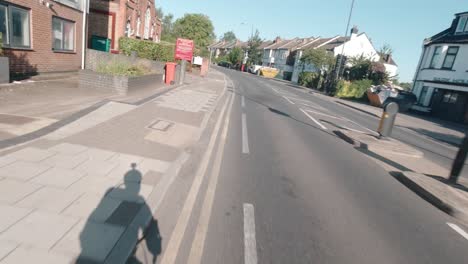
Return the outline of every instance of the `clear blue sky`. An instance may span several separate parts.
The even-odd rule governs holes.
[[[208,15],[213,22],[217,38],[230,29],[242,40],[247,40],[250,35],[252,23],[263,39],[272,39],[276,36],[287,38],[317,36],[327,37],[337,35],[344,35],[351,0],[293,0],[289,1],[271,0],[238,0],[234,1],[216,0],[156,0],[156,7],[162,7],[165,13],[173,13],[177,19],[187,13],[202,13]],[[399,67],[400,81],[411,81],[415,71],[421,51],[422,40],[439,32],[450,26],[455,13],[468,11],[468,3],[463,0],[394,0],[390,1],[376,0],[356,0],[354,12],[351,24],[359,27],[360,32],[367,32],[377,50],[387,42],[394,50],[394,57]]]

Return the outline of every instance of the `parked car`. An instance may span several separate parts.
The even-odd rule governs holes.
[[[224,61],[222,61],[217,64],[222,67],[229,68],[229,69],[232,68],[232,64],[228,62]]]
[[[394,97],[389,97],[384,101],[383,106],[384,107],[391,102],[394,102],[398,104],[399,108],[399,112],[406,112],[416,103],[417,99],[416,95],[411,92],[399,90],[396,96]]]
[[[248,67],[248,72],[250,73],[257,74],[258,72],[262,67],[261,65],[252,65]]]

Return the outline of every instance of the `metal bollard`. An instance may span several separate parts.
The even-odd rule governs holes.
[[[384,107],[384,111],[381,118],[377,132],[379,133],[379,138],[384,137],[388,137],[391,135],[392,131],[399,108],[398,104],[393,102],[391,102]]]

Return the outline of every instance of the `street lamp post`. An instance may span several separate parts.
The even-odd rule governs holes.
[[[345,48],[346,40],[343,43],[342,50],[337,62],[338,64],[336,68],[336,74],[335,79],[337,82],[340,77],[340,74],[343,57]],[[345,33],[345,37],[347,37],[348,36],[350,24],[354,7],[355,0],[352,0],[351,6],[348,18],[347,25]]]

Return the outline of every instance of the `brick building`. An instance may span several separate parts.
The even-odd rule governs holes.
[[[13,76],[22,75],[29,75],[38,73],[74,71],[79,69],[81,65],[82,39],[82,18],[83,0],[0,0],[0,28],[3,38],[4,55],[10,58],[10,72]]]
[[[155,42],[159,42],[161,34],[161,21],[157,16],[154,0],[91,0],[88,27],[88,45],[91,45],[91,38],[93,35],[107,38],[111,40],[111,50],[118,50],[118,40],[124,36],[140,39],[151,40]]]

